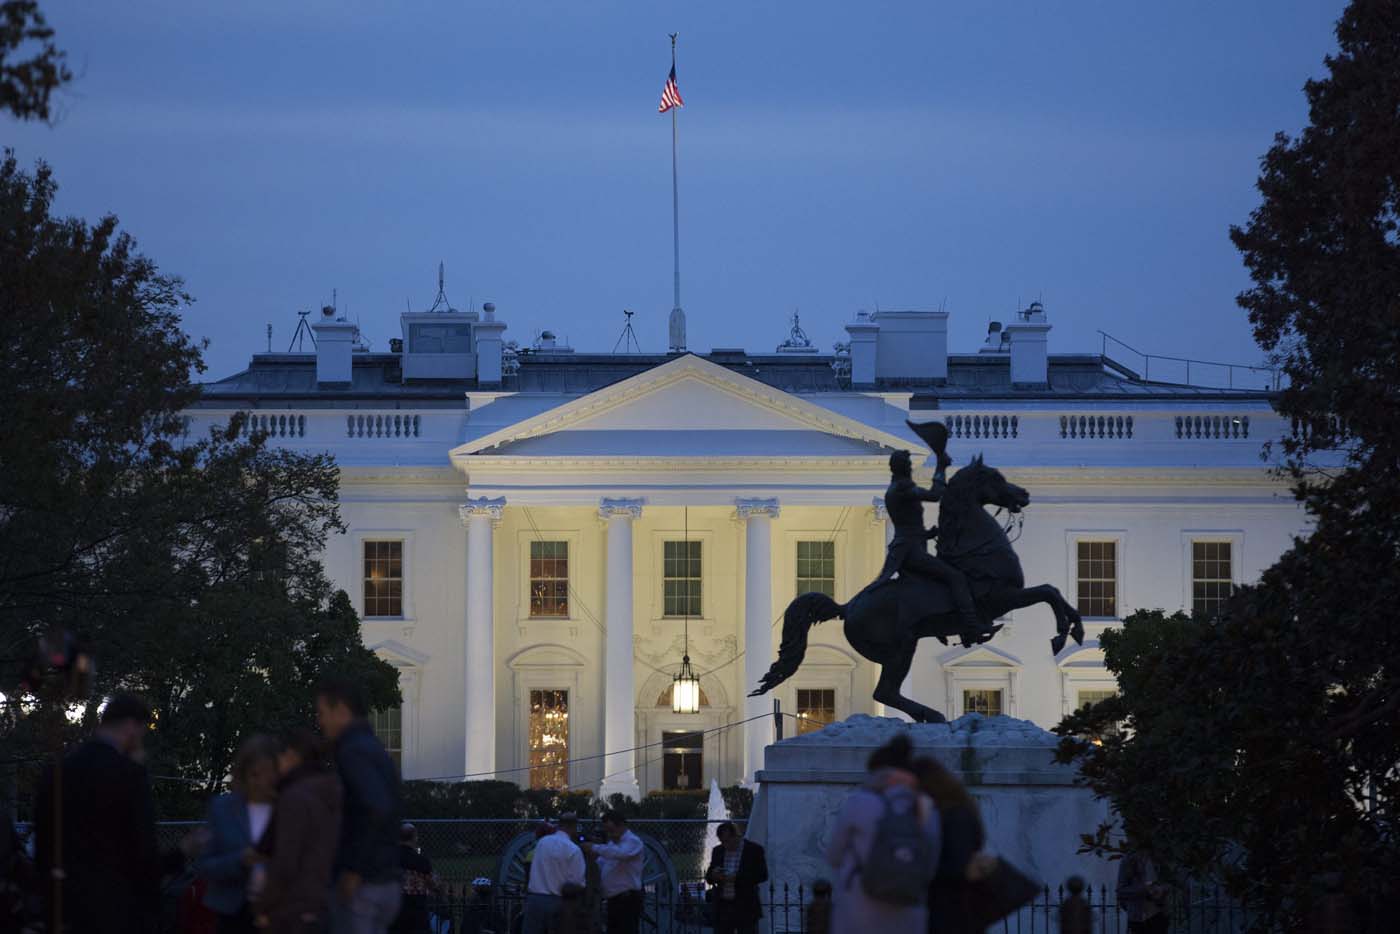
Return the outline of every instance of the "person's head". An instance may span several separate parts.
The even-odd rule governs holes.
[[[557,823],[559,831],[564,833],[571,838],[576,838],[578,834],[578,818],[575,812],[564,812],[558,816]]]
[[[322,740],[313,732],[303,727],[286,732],[281,738],[280,749],[278,756],[278,771],[282,777],[303,766],[318,767],[322,764],[324,756]]]
[[[622,813],[616,810],[609,810],[602,815],[601,824],[604,833],[609,839],[614,841],[618,840],[627,829],[627,819]]]
[[[547,821],[542,821],[532,829],[537,840],[541,839],[556,832],[557,828],[552,824]]]
[[[101,713],[98,732],[123,755],[133,759],[139,759],[143,752],[145,735],[152,721],[152,713],[145,701],[135,695],[127,693],[118,693],[108,699]]]
[[[733,851],[739,849],[742,845],[742,837],[734,824],[727,822],[720,824],[716,829],[717,836],[721,844],[726,850]]]
[[[962,782],[948,769],[931,757],[917,757],[911,765],[918,782],[919,789],[930,797],[941,812],[953,807],[974,805],[972,799]]]
[[[1085,880],[1081,877],[1076,875],[1068,878],[1066,882],[1066,888],[1072,896],[1078,896],[1085,890]]]
[[[418,842],[418,837],[415,825],[410,822],[403,822],[400,827],[399,834],[400,843],[406,846],[412,847],[416,847]]]
[[[912,773],[913,748],[909,737],[903,733],[899,733],[888,742],[871,753],[867,761],[867,770],[873,773],[888,769],[897,769]]]
[[[333,676],[324,679],[318,684],[316,696],[317,719],[322,731],[329,740],[335,741],[354,721],[368,717],[368,710],[363,691],[358,683],[348,678]]]
[[[889,467],[893,476],[912,476],[912,459],[909,451],[905,450],[899,450],[892,453],[889,457]]]
[[[280,749],[279,741],[265,734],[256,734],[243,742],[235,755],[232,767],[232,789],[251,801],[265,804],[275,798],[277,781],[279,777],[278,756]]]

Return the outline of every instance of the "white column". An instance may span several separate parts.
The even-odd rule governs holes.
[[[872,510],[871,515],[872,522],[879,524],[883,527],[886,550],[881,553],[879,565],[876,569],[877,573],[882,567],[888,548],[894,536],[894,528],[886,509],[883,496],[874,496],[871,505]],[[875,716],[893,716],[907,721],[911,719],[898,711],[889,711],[883,703],[875,702],[873,706]]]
[[[464,772],[475,778],[489,778],[495,770],[496,736],[493,579],[493,528],[501,520],[505,497],[487,498],[468,499],[458,510],[467,532],[466,612],[464,642],[465,670],[464,712],[465,716],[465,745]]]
[[[632,522],[641,516],[643,499],[604,499],[600,501],[599,515],[607,523],[605,613],[606,628],[603,681],[605,702],[603,740],[603,752],[619,752],[606,758],[600,792],[603,801],[613,794],[620,793],[636,801],[641,797],[635,770],[635,698],[633,644],[634,621],[633,608],[633,545]]]
[[[736,501],[737,517],[746,523],[744,666],[743,694],[747,695],[758,684],[773,662],[771,520],[779,515],[779,502],[775,499],[740,499]],[[762,769],[764,748],[773,740],[773,724],[770,716],[755,720],[751,719],[772,712],[772,696],[745,697],[744,712],[746,721],[743,772],[744,781],[752,783],[758,770]]]

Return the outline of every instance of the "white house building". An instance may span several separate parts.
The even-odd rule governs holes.
[[[341,502],[348,533],[330,541],[327,571],[353,598],[363,619],[364,642],[401,671],[403,706],[374,715],[406,778],[488,777],[629,794],[750,778],[773,735],[770,698],[745,698],[775,656],[783,609],[797,593],[824,589],[843,602],[871,580],[881,564],[887,533],[881,502],[892,449],[928,454],[904,420],[946,421],[956,466],[978,452],[1033,494],[1017,547],[1029,584],[1051,582],[1082,610],[1089,635],[1052,656],[1053,617],[1043,606],[1015,612],[998,638],[973,650],[922,643],[905,692],[953,717],[972,710],[1028,718],[1047,728],[1084,702],[1113,690],[1096,637],[1135,608],[1209,609],[1237,583],[1252,580],[1305,528],[1305,516],[1260,459],[1261,443],[1282,433],[1266,387],[1232,390],[1150,382],[1105,356],[1048,354],[1049,321],[1035,305],[972,354],[949,354],[944,312],[882,311],[849,323],[850,346],[824,356],[798,338],[767,355],[731,350],[661,355],[576,353],[545,338],[530,351],[503,342],[505,326],[489,303],[480,311],[406,313],[390,354],[361,350],[355,326],[327,313],[315,326],[315,353],[255,354],[247,370],[208,385],[191,418],[198,431],[245,410],[277,446],[333,453],[342,470]],[[816,627],[800,673],[776,690],[791,731],[878,708],[871,696],[878,670],[853,652],[836,621]],[[699,713],[672,712],[671,682],[687,652],[700,679]]]

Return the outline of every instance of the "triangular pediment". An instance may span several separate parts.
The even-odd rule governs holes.
[[[846,456],[883,454],[900,448],[927,455],[917,444],[732,371],[693,355],[685,355],[625,380],[467,442],[453,451],[454,456],[475,455],[567,456]]]

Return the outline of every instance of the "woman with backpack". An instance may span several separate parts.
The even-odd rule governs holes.
[[[869,930],[885,934],[925,934],[927,927],[927,893],[936,870],[940,843],[939,817],[931,799],[920,791],[913,767],[912,745],[908,737],[902,733],[869,756],[867,783],[848,797],[838,819],[825,857],[834,870],[831,934],[858,934]]]

